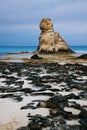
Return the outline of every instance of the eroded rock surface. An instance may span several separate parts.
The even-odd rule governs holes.
[[[51,20],[52,19],[46,18],[44,19],[42,19],[42,21],[40,23],[41,35],[40,33],[39,42],[38,50],[40,53],[44,53],[42,52],[47,53],[54,53],[63,52],[61,53],[65,52],[63,53],[69,53],[73,52],[69,47],[67,44],[60,35],[59,33],[55,32],[54,33],[53,24]]]

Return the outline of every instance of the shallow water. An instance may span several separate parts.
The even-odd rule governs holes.
[[[24,53],[24,54],[19,53],[21,54],[12,54],[2,55],[0,58],[0,60],[6,62],[6,61],[9,62],[19,62],[17,63],[22,62],[23,62],[23,59],[28,58],[26,59],[30,59],[33,54],[27,53],[29,54]]]
[[[77,57],[81,55],[83,53],[76,53],[72,54],[47,54],[49,55],[43,54],[37,54],[44,59],[38,61],[41,62],[47,62],[45,63],[50,62],[56,62],[62,65],[69,63],[74,64],[76,63],[81,64],[87,65],[87,60],[85,59],[78,59]],[[11,54],[3,55],[0,59],[0,61],[9,62],[14,62],[18,63],[23,62],[31,62],[31,56],[35,54],[36,53],[31,53],[33,52],[29,53],[23,53]],[[37,61],[35,60],[34,60],[32,61]]]

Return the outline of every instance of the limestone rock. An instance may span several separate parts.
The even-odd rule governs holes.
[[[42,32],[42,33],[48,30],[48,31],[51,30],[53,31],[53,25],[51,21],[51,19],[47,18],[46,19],[42,19],[41,23],[40,24],[40,28]]]
[[[40,53],[47,52],[45,53],[50,53],[65,52],[69,53],[73,52],[69,47],[67,44],[60,35],[59,33],[55,32],[54,33],[53,24],[51,20],[52,19],[46,18],[44,20],[43,18],[40,24],[41,33],[39,39],[39,43],[38,50]]]

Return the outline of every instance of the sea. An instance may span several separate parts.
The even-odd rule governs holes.
[[[5,55],[9,53],[13,53],[26,52],[32,52],[37,50],[37,46],[0,46],[0,55]],[[70,46],[70,48],[74,51],[78,53],[83,53],[81,54],[86,53],[87,53],[87,46],[81,46],[83,45],[79,46]]]

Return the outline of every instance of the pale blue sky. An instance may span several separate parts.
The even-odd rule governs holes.
[[[0,45],[38,45],[39,41],[39,37],[40,33],[39,24],[42,18],[51,18],[54,24],[54,30],[57,32],[59,32],[66,42],[70,45],[87,45],[87,0],[0,0]]]

